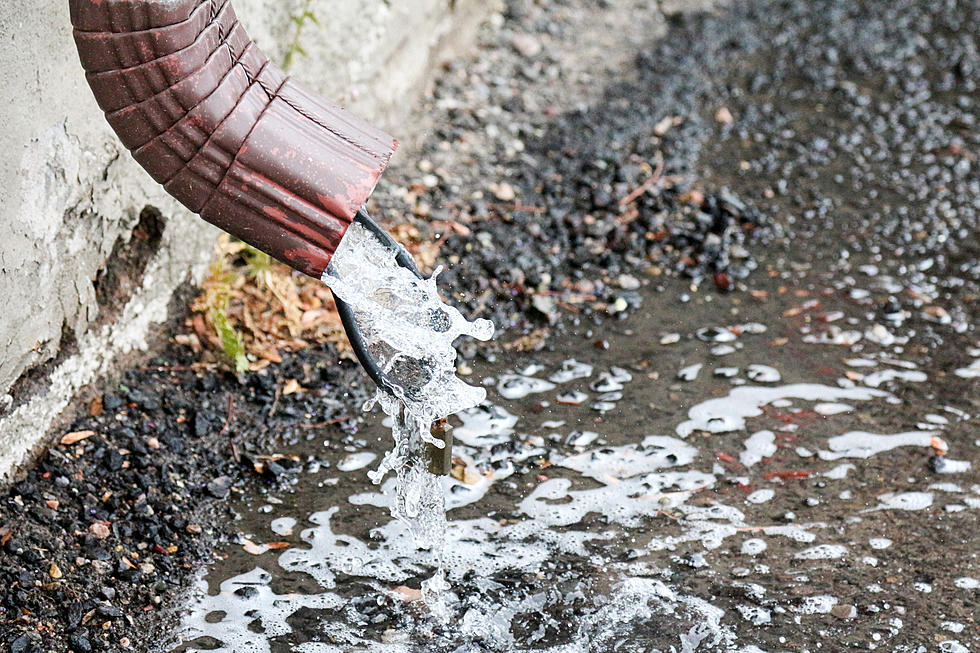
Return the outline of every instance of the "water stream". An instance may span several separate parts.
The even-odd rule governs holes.
[[[386,375],[393,380],[396,396],[380,389],[364,410],[370,410],[376,402],[389,418],[394,445],[369,477],[379,485],[392,470],[397,475],[390,512],[410,529],[416,548],[433,550],[439,563],[434,576],[422,584],[423,595],[432,609],[448,617],[440,597],[446,586],[442,564],[442,548],[446,535],[445,502],[441,478],[430,472],[425,445],[444,448],[445,443],[430,432],[433,422],[476,406],[486,399],[486,389],[465,384],[457,375],[455,342],[464,335],[486,342],[493,336],[494,328],[490,320],[469,321],[440,298],[436,284],[440,269],[428,279],[421,279],[396,261],[396,252],[358,223],[351,225],[322,280],[354,310],[367,347]]]

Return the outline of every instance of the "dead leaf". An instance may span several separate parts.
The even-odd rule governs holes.
[[[394,589],[395,592],[400,595],[400,596],[404,602],[414,602],[422,600],[422,593],[420,589],[416,589],[405,586],[399,586]]]
[[[302,392],[302,388],[298,380],[294,379],[290,379],[285,382],[283,389],[283,395],[287,396],[295,394]]]
[[[550,334],[549,328],[542,328],[525,335],[510,343],[504,344],[504,349],[511,351],[525,352],[536,351],[543,347]]]
[[[291,546],[289,542],[281,541],[273,542],[264,545],[270,550],[279,550],[288,548]]]
[[[255,544],[255,543],[249,540],[245,540],[243,546],[243,550],[248,553],[252,555],[260,555],[266,552],[268,548],[262,545]]]
[[[85,430],[81,431],[73,432],[64,435],[61,439],[61,444],[66,446],[71,445],[96,435],[96,432],[91,430]]]

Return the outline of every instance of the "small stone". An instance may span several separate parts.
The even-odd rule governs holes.
[[[87,653],[93,650],[91,643],[86,634],[77,633],[69,636],[69,642],[73,650],[77,653]]]
[[[228,498],[233,481],[229,476],[221,476],[212,480],[207,486],[207,492],[216,498],[221,499]]]
[[[722,124],[730,124],[734,122],[734,118],[730,110],[726,107],[721,107],[717,112],[715,116],[716,121]]]
[[[539,40],[528,34],[515,34],[511,40],[511,44],[518,53],[525,57],[531,58],[537,56],[542,51],[542,46]]]
[[[941,324],[949,324],[952,322],[952,318],[944,308],[939,306],[926,306],[922,312],[923,318],[929,321]]]
[[[550,323],[555,323],[558,317],[557,310],[557,304],[553,298],[545,295],[535,295],[532,299],[532,304],[533,308],[547,318]]]
[[[89,430],[85,430],[81,431],[78,431],[65,434],[61,439],[61,444],[65,446],[71,445],[96,435],[95,431]]]
[[[124,617],[124,611],[119,607],[109,604],[100,604],[96,609],[98,614],[108,619],[116,619]]]
[[[203,530],[201,526],[197,524],[188,524],[185,529],[188,534],[194,535],[198,535],[202,534]]]
[[[641,284],[637,278],[631,275],[626,274],[622,274],[617,277],[617,283],[619,287],[625,290],[634,290],[640,288]]]
[[[661,345],[667,345],[674,344],[680,341],[681,337],[680,333],[670,333],[672,334],[667,334],[661,337],[660,342]]]
[[[109,526],[102,522],[97,522],[90,525],[89,532],[97,539],[102,540],[108,538],[111,533]]]
[[[854,618],[857,614],[857,611],[855,606],[847,604],[839,604],[832,607],[830,611],[831,615],[839,619],[845,620]]]
[[[10,646],[10,653],[27,653],[31,643],[27,635],[22,635],[13,641]]]
[[[491,191],[498,200],[506,202],[513,202],[516,198],[516,192],[510,184],[506,182],[502,182],[498,184],[494,184],[491,188]]]
[[[49,569],[49,573],[50,577],[57,580],[63,578],[63,572],[56,563],[52,563]]]

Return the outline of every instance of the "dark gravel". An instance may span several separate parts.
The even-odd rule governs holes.
[[[214,544],[232,534],[236,515],[226,504],[232,493],[288,483],[304,461],[277,458],[277,446],[304,438],[332,439],[341,447],[357,430],[357,419],[334,425],[318,425],[351,415],[366,396],[359,371],[350,364],[340,364],[335,350],[315,348],[290,357],[274,368],[238,377],[228,373],[190,371],[193,360],[180,350],[170,351],[141,368],[128,371],[73,423],[69,433],[91,431],[95,434],[74,444],[53,446],[24,478],[9,488],[0,507],[0,585],[0,641],[12,651],[95,651],[142,650],[165,630],[157,611],[172,605],[193,579],[193,571],[211,559]],[[284,379],[298,379],[310,392],[281,396]]]

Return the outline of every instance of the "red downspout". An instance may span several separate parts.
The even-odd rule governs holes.
[[[230,0],[69,0],[75,41],[88,82],[110,125],[139,163],[182,204],[211,223],[313,277],[320,278],[346,230],[374,188],[398,144],[393,138],[292,81],[257,48],[238,21]]]

